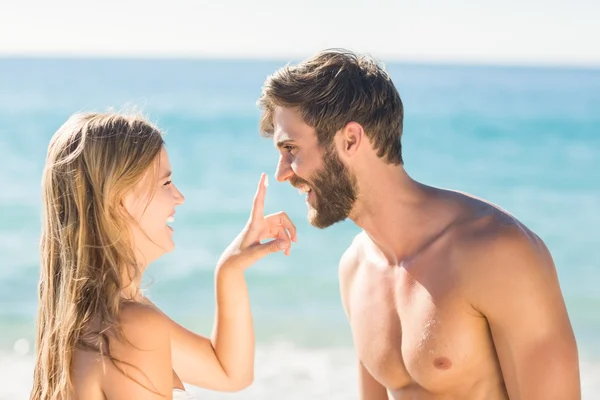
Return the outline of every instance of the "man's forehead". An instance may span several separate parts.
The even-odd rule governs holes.
[[[273,123],[274,132],[273,139],[275,144],[287,141],[295,141],[300,140],[308,134],[312,133],[313,129],[303,121],[295,110],[278,107],[274,110]]]
[[[276,124],[274,124],[274,128],[273,141],[276,146],[284,142],[286,142],[294,140],[294,138],[285,130],[281,127]]]

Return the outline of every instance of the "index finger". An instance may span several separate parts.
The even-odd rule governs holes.
[[[251,216],[252,220],[258,219],[263,217],[264,213],[264,205],[266,194],[266,188],[268,185],[268,179],[266,174],[262,173],[254,199],[252,209]]]

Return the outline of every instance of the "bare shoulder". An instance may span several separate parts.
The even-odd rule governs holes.
[[[124,303],[120,311],[119,318],[120,327],[126,339],[134,344],[139,345],[159,346],[169,342],[168,333],[168,326],[166,318],[161,312],[151,305],[136,303]]]
[[[366,242],[369,240],[367,234],[363,231],[355,236],[355,237],[350,245],[342,255],[339,264],[339,277],[342,282],[346,281],[352,277],[356,271],[363,257]]]
[[[170,343],[168,327],[165,316],[160,313],[160,311],[149,305],[137,303],[125,303],[121,309],[118,318],[119,327],[120,332],[114,330],[109,332],[110,353],[121,359],[133,359],[149,357],[159,354],[170,352]]]
[[[134,303],[127,303],[121,308],[118,319],[120,332],[113,330],[107,332],[109,343],[109,359],[104,363],[106,367],[103,385],[103,391],[108,399],[134,398],[145,399],[152,399],[164,396],[171,392],[173,386],[171,353],[169,333],[167,321],[160,311],[149,305]]]
[[[526,281],[536,287],[542,287],[557,286],[556,269],[551,255],[547,247],[541,238],[513,216],[501,209],[489,203],[481,203],[477,211],[456,227],[452,236],[452,259],[454,264],[458,265],[469,293],[477,300],[482,296],[492,295],[496,292],[490,289],[495,288],[510,287],[511,280]]]
[[[338,273],[341,296],[343,306],[348,317],[350,316],[350,312],[348,302],[349,292],[357,270],[364,256],[363,257],[366,242],[368,238],[365,232],[360,232],[353,240],[351,244],[343,254],[340,260]]]
[[[514,267],[515,261],[520,260],[536,261],[536,266],[546,265],[551,259],[548,249],[541,238],[513,216],[504,211],[491,205],[483,205],[482,210],[458,226],[453,237],[453,242],[456,246],[456,255],[465,261],[468,266],[475,263],[490,272],[486,269],[509,269]]]

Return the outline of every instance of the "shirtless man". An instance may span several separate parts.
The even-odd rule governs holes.
[[[259,103],[263,111],[261,133],[272,138],[280,154],[276,177],[306,192],[310,223],[321,229],[348,218],[363,229],[341,258],[339,272],[341,294],[358,356],[360,399],[433,400],[575,400],[581,398],[577,347],[551,255],[539,237],[505,211],[487,202],[464,193],[427,186],[412,179],[403,168],[401,145],[403,106],[397,91],[385,70],[372,59],[343,50],[325,51],[296,66],[282,68],[267,79]]]

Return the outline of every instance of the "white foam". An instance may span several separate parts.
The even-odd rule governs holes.
[[[258,400],[271,399],[304,400],[308,398],[312,400],[348,400],[357,399],[356,381],[357,375],[354,351],[346,348],[308,349],[300,348],[290,344],[281,343],[257,349],[255,381],[251,387],[238,393],[217,393],[193,387],[187,387],[189,392],[204,400],[232,400],[237,399]],[[0,400],[19,400],[28,398],[32,382],[33,359],[31,355],[22,356],[13,354],[8,356],[0,355],[0,373],[3,383],[0,387]],[[594,400],[600,398],[600,361],[589,362],[585,361],[581,364],[582,400]]]
[[[582,388],[582,400],[593,400],[600,399],[600,360],[594,363],[590,362],[582,362],[580,370],[581,374]]]
[[[304,400],[308,398],[315,400],[321,399],[342,400],[357,398],[355,381],[357,377],[356,363],[353,350],[344,348],[334,349],[310,350],[302,349],[286,343],[279,343],[274,345],[257,349],[257,355],[255,371],[255,382],[250,388],[238,393],[217,393],[191,387],[188,389],[200,399],[212,400],[217,399],[271,399]]]
[[[0,375],[2,378],[2,385],[0,385],[0,400],[23,400],[28,399],[31,390],[33,378],[33,368],[34,360],[32,355],[6,355],[2,354],[0,357]]]
[[[26,339],[22,338],[17,340],[14,344],[13,348],[16,354],[23,356],[28,354],[30,348],[29,341]]]

